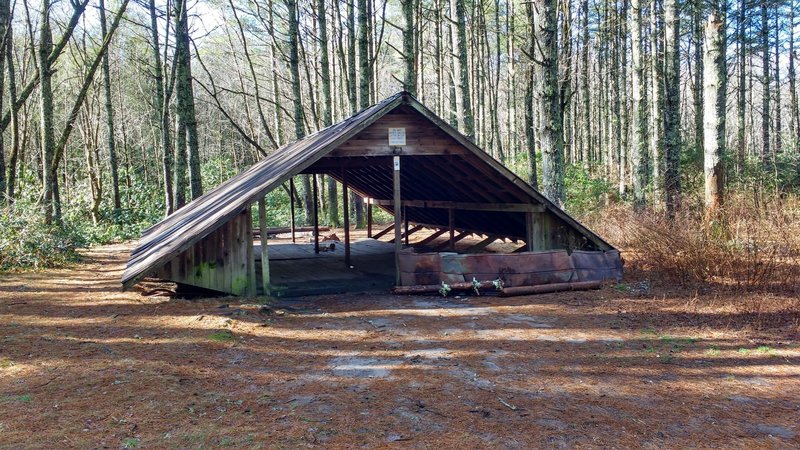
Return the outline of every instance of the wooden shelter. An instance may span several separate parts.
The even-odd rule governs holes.
[[[258,201],[261,230],[266,228],[265,195],[299,174],[326,174],[368,200],[368,207],[375,205],[395,216],[394,227],[383,232],[394,233],[396,283],[400,284],[399,260],[404,236],[421,227],[432,229],[436,235],[448,237],[451,244],[465,235],[479,234],[487,241],[505,239],[524,242],[527,252],[562,249],[570,253],[575,250],[618,254],[612,246],[572,218],[406,92],[399,92],[341,122],[285,146],[145,231],[131,256],[122,279],[123,287],[128,288],[147,275],[181,283],[238,295],[270,293],[266,232],[261,236],[262,268],[258,274],[254,246],[251,206]],[[350,265],[349,225],[345,214],[345,263]],[[348,196],[342,195],[345,209]]]

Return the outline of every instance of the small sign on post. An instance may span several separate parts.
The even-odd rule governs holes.
[[[400,158],[399,156],[394,156],[393,161],[394,172],[395,171],[400,171]]]
[[[389,128],[388,131],[389,146],[406,146],[406,135],[405,128]]]

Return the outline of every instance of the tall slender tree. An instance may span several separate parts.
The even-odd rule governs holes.
[[[769,33],[768,2],[762,0],[760,8],[761,15],[760,32],[760,42],[762,57],[762,81],[763,91],[762,95],[761,126],[762,140],[761,157],[764,162],[772,157],[770,143],[770,133],[771,119],[770,121],[771,93],[770,50]]]
[[[37,58],[39,77],[39,93],[41,146],[42,150],[42,175],[43,191],[42,200],[43,213],[46,223],[51,224],[54,219],[53,201],[54,193],[54,187],[57,181],[51,168],[54,160],[55,148],[53,97],[52,79],[53,73],[52,66],[49,56],[53,49],[52,35],[50,21],[51,4],[49,0],[42,0],[39,30],[39,45],[37,51]],[[55,219],[61,220],[56,214]]]
[[[402,0],[401,2],[405,24],[403,31],[403,56],[405,65],[404,82],[404,88],[413,95],[417,96],[417,68],[415,42],[417,36],[414,19],[415,17],[415,6],[416,0]]]
[[[564,204],[564,149],[562,116],[559,90],[557,20],[557,0],[536,0],[532,3],[533,11],[533,34],[535,41],[535,50],[532,56],[534,60],[534,91],[538,120],[538,129],[536,135],[542,155],[542,190],[544,195],[559,206]]]
[[[646,166],[644,162],[647,146],[646,104],[643,97],[645,91],[643,71],[644,67],[644,59],[642,49],[642,12],[640,0],[631,0],[631,55],[633,67],[632,73],[633,121],[634,125],[631,155],[632,183],[635,209],[642,210],[645,205],[645,192]]]
[[[704,148],[705,204],[710,217],[723,202],[724,195],[723,176],[723,165],[722,161],[725,153],[726,137],[726,102],[727,80],[725,18],[719,8],[715,7],[709,16],[705,31],[704,72]]]
[[[675,211],[680,207],[681,183],[680,179],[681,123],[680,96],[680,62],[679,58],[680,42],[680,18],[678,4],[678,0],[664,0],[665,20],[665,41],[664,45],[665,63],[665,151],[666,165],[664,178],[666,199],[666,210],[669,217],[674,217]]]
[[[176,149],[185,153],[189,171],[189,184],[191,199],[199,198],[203,192],[200,168],[199,142],[191,67],[191,38],[189,33],[188,8],[187,0],[177,0],[175,35],[176,92],[178,129],[180,146]]]
[[[650,8],[650,49],[650,150],[649,154],[651,159],[652,168],[653,202],[654,206],[662,205],[664,201],[663,197],[664,189],[663,177],[665,169],[664,152],[664,114],[663,91],[664,87],[663,76],[663,65],[662,38],[661,15],[659,2],[654,0]]]
[[[327,16],[325,0],[317,0],[318,21],[319,33],[320,61],[320,73],[322,92],[322,109],[323,126],[327,127],[333,124],[332,108],[333,109],[331,89],[330,57],[328,48],[329,44],[327,21]],[[332,177],[327,177],[327,203],[328,221],[332,226],[337,227],[340,225],[340,217],[338,211],[338,186],[336,180]]]
[[[109,158],[109,163],[111,171],[112,185],[112,194],[114,209],[120,211],[121,205],[119,187],[119,176],[115,136],[114,125],[114,113],[113,102],[111,92],[111,80],[109,58],[108,52],[106,52],[102,61],[103,83],[103,88],[105,100],[106,124],[106,142]],[[106,13],[105,6],[105,0],[99,0],[99,17],[101,32],[104,37],[107,33]]]
[[[459,80],[463,121],[463,133],[470,139],[475,139],[474,119],[471,98],[472,93],[470,89],[469,72],[469,61],[467,45],[466,15],[465,0],[454,0],[456,12],[457,38],[457,51],[458,63],[460,74]]]
[[[286,0],[288,23],[289,51],[289,66],[291,77],[291,85],[294,117],[295,135],[296,140],[305,137],[305,113],[302,102],[302,92],[300,74],[299,47],[299,14],[297,0]],[[311,181],[308,175],[302,175],[301,179],[303,190],[303,200],[305,223],[309,224],[312,219],[313,213],[314,198],[311,186]]]

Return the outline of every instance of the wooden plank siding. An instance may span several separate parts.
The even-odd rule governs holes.
[[[248,210],[239,214],[203,239],[170,260],[155,273],[155,277],[235,295],[255,295],[256,291],[255,264],[253,260],[252,231],[251,218]]]

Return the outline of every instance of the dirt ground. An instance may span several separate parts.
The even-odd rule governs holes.
[[[624,284],[589,292],[575,292],[506,299],[486,296],[464,298],[398,297],[387,294],[340,295],[281,302],[261,311],[252,299],[175,300],[119,291],[119,280],[130,246],[99,247],[86,252],[86,261],[68,269],[0,276],[0,448],[185,448],[412,447],[416,448],[649,447],[798,448],[800,440],[800,300],[776,294],[729,297],[660,285],[646,274],[629,271]]]

